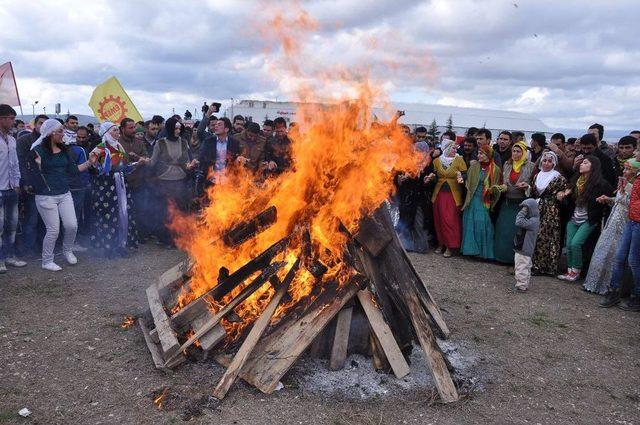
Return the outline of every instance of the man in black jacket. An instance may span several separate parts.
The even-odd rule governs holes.
[[[198,157],[199,165],[196,178],[196,182],[198,193],[202,193],[205,187],[215,183],[215,178],[216,174],[223,172],[230,163],[234,161],[239,156],[241,151],[239,142],[229,134],[232,128],[232,124],[228,118],[224,117],[216,121],[214,128],[215,134],[205,138]],[[213,173],[209,172],[213,169]]]
[[[32,175],[29,169],[33,164],[28,159],[32,144],[37,140],[40,135],[40,127],[49,117],[45,115],[37,115],[34,121],[34,129],[31,133],[24,135],[17,140],[16,147],[16,151],[18,158],[21,177],[20,186],[22,190],[21,193],[19,211],[24,211],[21,223],[21,232],[16,243],[17,248],[21,256],[37,256],[41,253],[37,245],[37,238],[38,220],[39,216],[35,202],[35,195],[32,189],[32,185],[29,181],[28,176]]]
[[[594,155],[600,160],[602,173],[603,178],[613,187],[617,187],[618,172],[617,171],[617,164],[607,155],[599,149],[597,137],[593,133],[589,133],[582,136],[580,139],[581,154],[574,159],[574,170],[578,170],[580,165],[585,157],[588,155]]]

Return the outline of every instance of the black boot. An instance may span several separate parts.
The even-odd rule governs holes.
[[[636,295],[631,297],[628,301],[621,303],[619,306],[620,309],[628,311],[640,311],[640,296]]]
[[[599,306],[604,308],[608,308],[616,305],[620,303],[621,297],[620,299],[620,294],[618,289],[610,288],[606,295],[603,298],[599,303]]]

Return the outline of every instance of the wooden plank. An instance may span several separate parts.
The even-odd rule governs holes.
[[[246,287],[232,300],[220,310],[217,312],[202,326],[184,343],[179,347],[179,351],[171,357],[167,358],[167,362],[168,362],[192,345],[197,340],[201,338],[204,334],[208,332],[219,323],[221,319],[235,308],[270,279],[285,263],[283,262],[277,262],[268,267]]]
[[[224,328],[219,323],[206,333],[199,339],[201,349],[205,352],[210,350],[226,338],[227,334]],[[196,331],[206,324],[213,317],[213,313],[207,311],[206,313],[197,318],[192,322],[194,331]]]
[[[232,247],[239,245],[265,229],[269,226],[277,221],[277,211],[275,206],[271,206],[250,220],[238,224],[226,232],[223,237],[223,241],[227,246]]]
[[[416,282],[414,286],[424,306],[433,320],[442,336],[446,339],[450,336],[450,331],[447,326],[441,311],[434,299],[431,295],[426,285],[416,270],[408,256],[405,249],[403,248],[395,231],[387,208],[384,205],[373,214],[377,221],[386,227],[384,232],[391,235],[394,242],[392,245],[394,250],[398,251],[401,257],[396,259],[397,268],[404,270],[407,265],[413,276],[411,280]]]
[[[375,213],[382,215],[384,224],[387,232],[393,232],[394,242],[389,244],[380,255],[378,259],[380,269],[388,284],[392,286],[396,293],[401,294],[406,308],[419,342],[424,351],[427,362],[441,399],[446,403],[457,401],[459,396],[448,369],[444,357],[437,344],[432,329],[431,331],[429,316],[422,306],[417,293],[422,281],[412,268],[405,267],[408,259],[394,231],[389,214],[386,208],[380,208]]]
[[[372,294],[369,289],[359,290],[357,295],[371,326],[371,328],[377,339],[396,377],[401,378],[407,375],[410,371],[409,366],[396,341],[390,328],[385,321],[383,315],[374,302]]]
[[[156,285],[150,285],[146,291],[147,297],[150,309],[163,353],[165,359],[171,357],[178,352],[180,345],[174,332],[170,325],[170,322],[162,304],[158,293],[158,289]]]
[[[193,265],[193,262],[188,258],[187,258],[166,271],[159,277],[157,284],[158,289],[161,290],[172,284],[178,280],[182,279],[184,276],[188,276]]]
[[[372,331],[369,335],[370,347],[372,355],[372,364],[375,370],[378,371],[389,372],[390,366],[385,354],[377,338]]]
[[[138,323],[142,331],[145,341],[150,352],[154,363],[155,367],[159,369],[164,369],[165,364],[159,349],[157,345],[152,340],[148,329],[142,318],[138,318]]]
[[[260,341],[251,354],[240,374],[243,379],[265,393],[272,393],[282,377],[322,330],[342,308],[345,304],[355,296],[361,282],[357,282],[353,279],[339,288],[336,294],[330,297],[321,297],[311,304],[303,316],[279,326],[275,331]],[[215,358],[223,365],[224,358]]]
[[[457,390],[453,382],[442,353],[439,348],[429,324],[428,318],[421,306],[415,291],[408,288],[405,297],[410,311],[412,312],[411,319],[417,334],[420,344],[424,350],[428,365],[434,379],[439,394],[442,400],[446,403],[457,401],[459,397]]]
[[[360,221],[358,229],[354,237],[373,257],[377,257],[380,253],[392,239],[393,236],[384,231],[384,227],[376,221],[375,217],[366,217]]]
[[[382,275],[376,260],[368,253],[365,250],[357,248],[355,254],[360,261],[364,270],[364,272],[371,282],[370,289],[373,293],[377,304],[393,334],[402,348],[411,346],[414,334],[411,329],[410,320],[403,301],[402,296],[397,290],[397,285],[393,285],[393,282],[388,283]]]
[[[285,237],[268,248],[259,255],[240,268],[206,293],[186,306],[171,317],[171,323],[174,328],[181,329],[188,325],[194,319],[208,309],[208,302],[205,300],[209,297],[219,300],[254,273],[268,266],[272,258],[280,252],[285,249],[289,241],[289,237]]]
[[[220,400],[223,399],[240,372],[246,361],[266,329],[275,311],[287,290],[296,273],[299,266],[299,260],[296,261],[287,274],[283,282],[278,286],[275,294],[254,324],[220,381],[213,392],[213,396]]]
[[[331,370],[339,370],[343,368],[346,360],[353,309],[353,306],[342,308],[336,319],[336,327],[333,342],[329,365]]]

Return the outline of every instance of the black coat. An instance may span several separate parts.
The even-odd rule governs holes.
[[[214,166],[217,159],[217,154],[216,145],[218,139],[216,135],[212,135],[205,138],[199,151],[198,162],[199,160],[198,174],[206,177],[207,174],[210,167]],[[237,139],[230,135],[228,135],[227,148],[227,157],[226,161],[227,165],[235,160],[241,153],[240,145]]]

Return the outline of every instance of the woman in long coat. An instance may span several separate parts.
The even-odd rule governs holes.
[[[433,206],[433,217],[437,236],[440,246],[436,249],[436,253],[440,253],[444,250],[444,257],[450,257],[453,249],[460,249],[462,234],[461,209],[463,202],[463,185],[458,182],[458,173],[468,170],[463,158],[456,153],[455,141],[443,139],[442,144],[442,154],[433,161],[430,168],[432,172],[425,177],[425,183],[436,181],[432,196]]]
[[[531,196],[539,200],[540,228],[532,261],[533,265],[532,270],[534,274],[542,274],[552,276],[557,276],[558,268],[562,248],[561,232],[561,205],[556,196],[558,192],[565,190],[567,183],[565,178],[555,169],[558,164],[558,156],[552,152],[544,152],[541,157],[540,162],[541,171],[536,175],[530,189]]]

